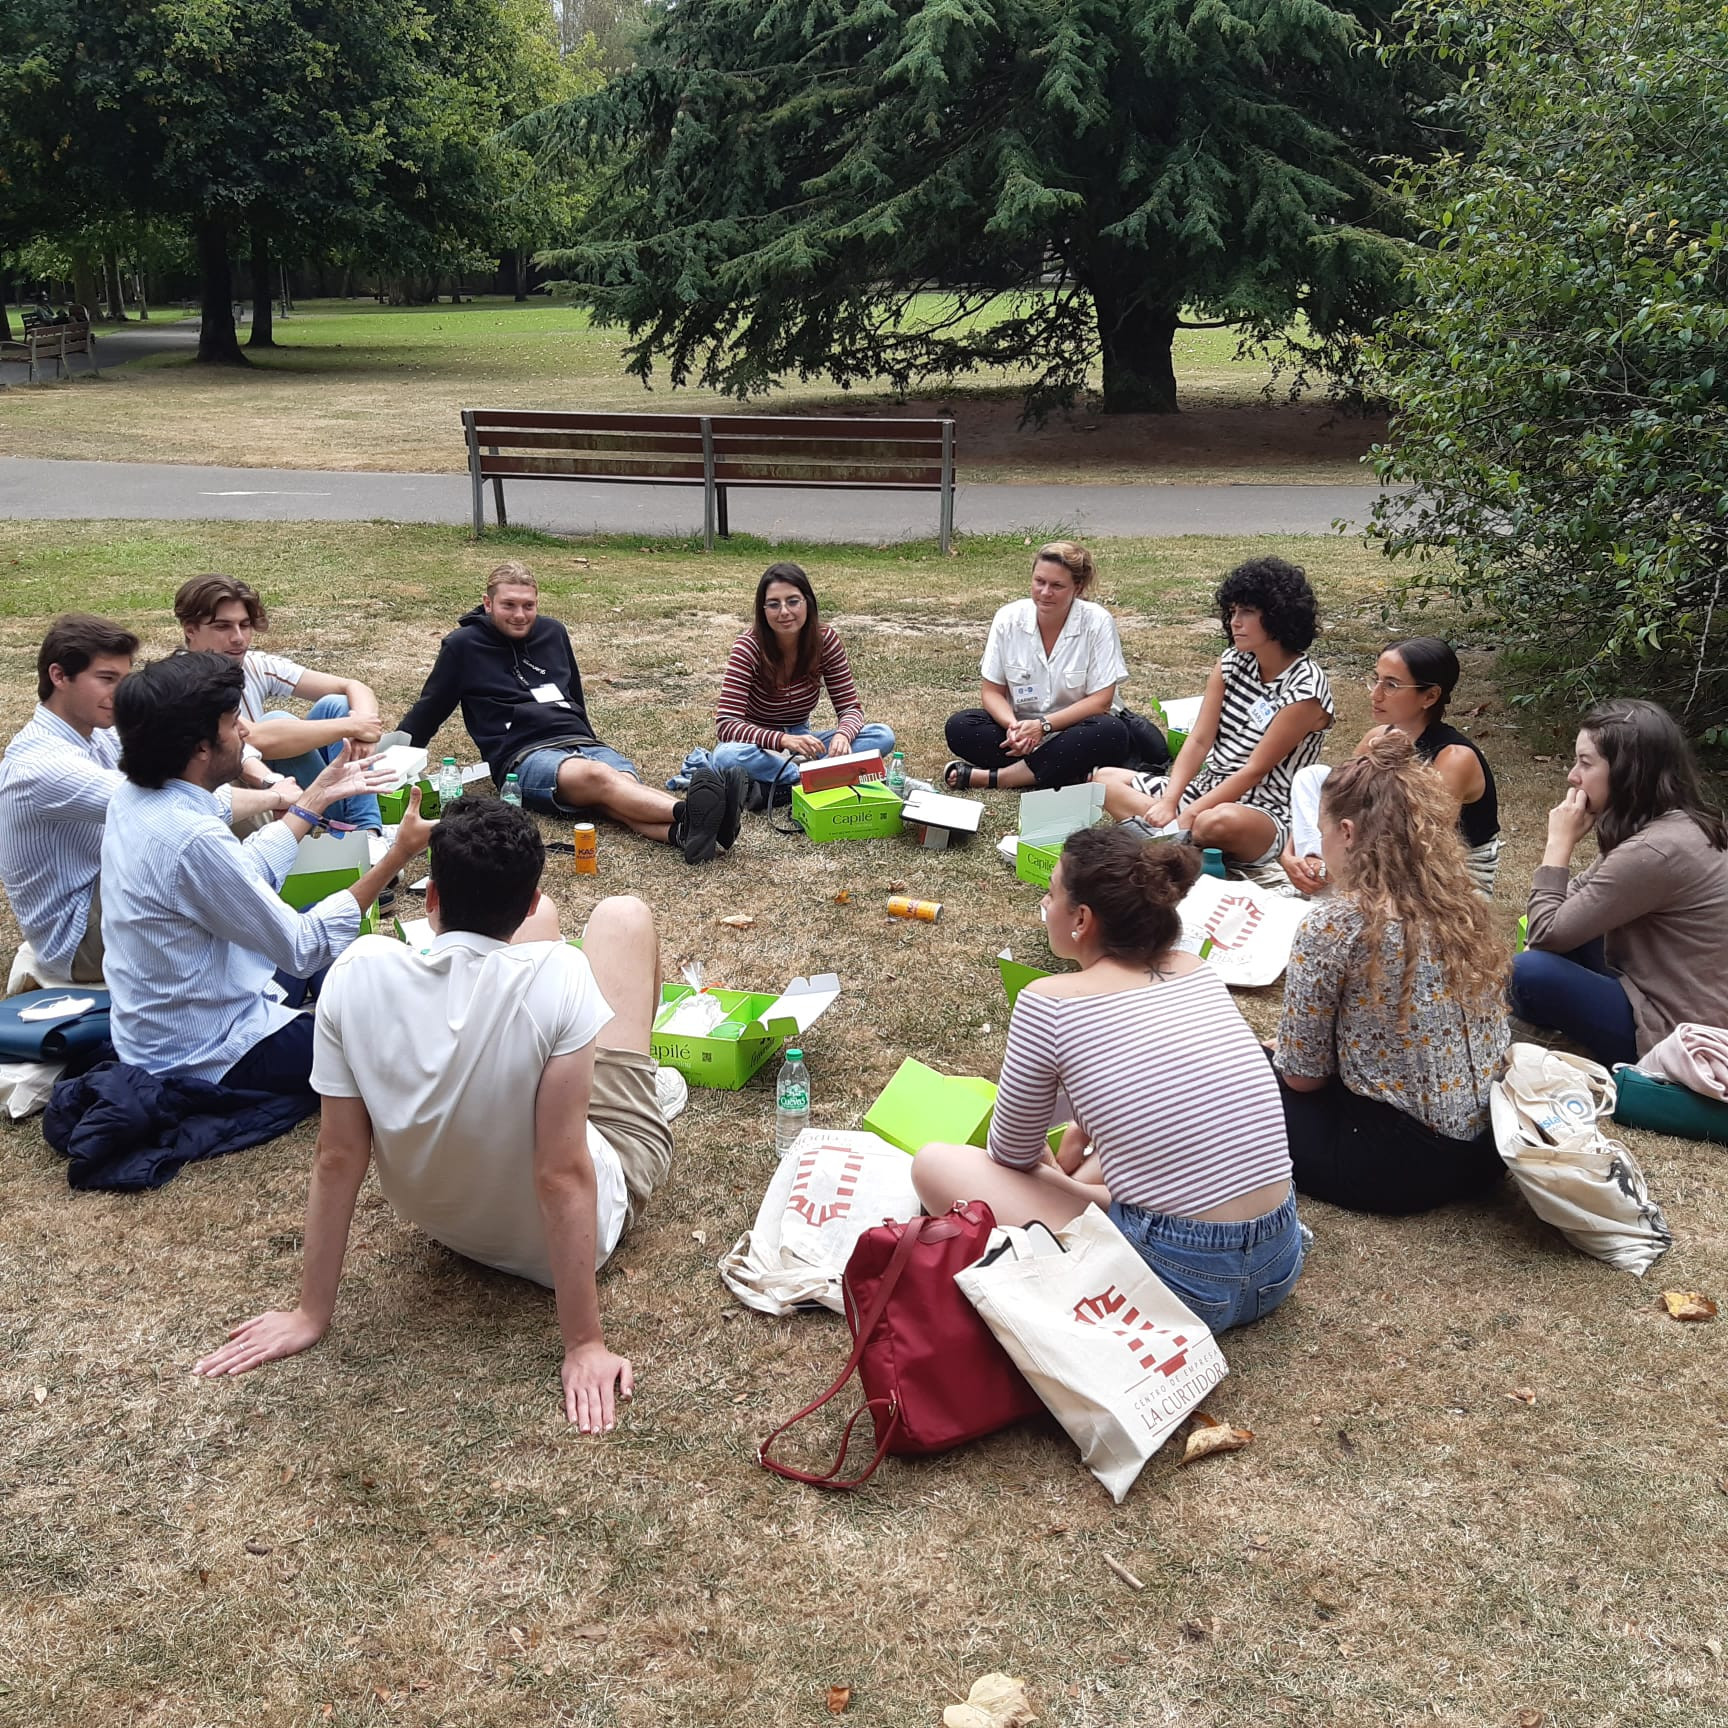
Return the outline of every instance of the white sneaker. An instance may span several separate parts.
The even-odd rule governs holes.
[[[685,1077],[676,1070],[665,1066],[659,1066],[655,1076],[655,1089],[660,1110],[664,1120],[670,1124],[685,1110],[688,1100],[688,1083]]]

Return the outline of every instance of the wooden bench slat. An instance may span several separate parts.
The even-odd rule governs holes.
[[[476,430],[476,440],[484,447],[515,449],[597,450],[649,454],[660,452],[672,454],[693,454],[700,460],[703,448],[700,434],[646,433],[641,435],[584,429],[580,432]]]
[[[650,478],[663,475],[670,479],[691,479],[700,483],[706,478],[702,461],[673,463],[655,462],[639,464],[636,468],[595,466],[591,453],[567,457],[493,455],[482,453],[479,458],[479,473],[485,479],[549,477],[606,479]]]
[[[610,414],[566,411],[498,410],[469,409],[463,411],[465,419],[471,419],[477,433],[488,429],[559,430],[610,430],[623,431],[660,429],[667,432],[692,432],[700,436],[700,416],[685,414],[618,413]]]

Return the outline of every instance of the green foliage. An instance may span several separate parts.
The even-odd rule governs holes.
[[[1074,396],[1101,354],[1106,410],[1175,407],[1169,344],[1185,310],[1270,338],[1300,314],[1335,358],[1388,302],[1399,273],[1400,206],[1376,177],[1381,152],[1415,150],[1405,90],[1432,82],[1415,60],[1389,65],[1367,50],[1385,8],[1298,0],[718,0],[660,9],[630,68],[595,96],[560,106],[517,130],[552,158],[597,163],[601,181],[586,241],[548,259],[602,318],[630,328],[632,367],[646,380],[659,356],[672,376],[747,397],[786,375],[911,380],[1001,365],[1033,369],[1032,407]],[[918,292],[952,289],[948,314],[921,323],[905,315]],[[982,326],[972,314],[1003,290],[1016,296],[1007,316]]]
[[[1728,15],[1712,0],[1574,7],[1557,0],[1461,9],[1422,2],[1411,16],[1430,47],[1469,69],[1456,97],[1438,116],[1474,142],[1404,176],[1431,240],[1411,264],[1412,300],[1377,345],[1378,378],[1394,409],[1388,443],[1375,454],[1382,480],[1415,490],[1382,506],[1375,529],[1392,555],[1449,549],[1445,573],[1419,565],[1407,583],[1422,601],[1442,593],[1480,611],[1520,648],[1527,701],[1581,706],[1610,693],[1638,693],[1669,704],[1710,737],[1728,720],[1728,593],[1728,192]]]

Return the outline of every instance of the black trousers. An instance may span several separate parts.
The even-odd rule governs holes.
[[[1317,1092],[1298,1092],[1279,1080],[1296,1188],[1300,1194],[1352,1210],[1391,1215],[1416,1213],[1486,1193],[1506,1175],[1490,1129],[1467,1142],[1441,1135],[1384,1101],[1355,1094],[1335,1076]]]
[[[1084,782],[1095,767],[1125,764],[1131,747],[1127,726],[1113,714],[1091,716],[1074,725],[1055,732],[1033,752],[1022,758],[1004,753],[1005,729],[983,708],[960,711],[950,717],[945,726],[946,743],[953,756],[976,767],[999,770],[1022,760],[1032,768],[1039,788],[1051,788]]]

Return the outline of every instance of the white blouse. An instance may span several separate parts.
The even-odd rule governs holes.
[[[1017,719],[1038,717],[1062,709],[1097,691],[1119,685],[1129,676],[1114,619],[1102,605],[1076,598],[1053,650],[1046,656],[1039,630],[1035,603],[1028,597],[1002,606],[994,616],[981,663],[982,679],[1006,687]]]

